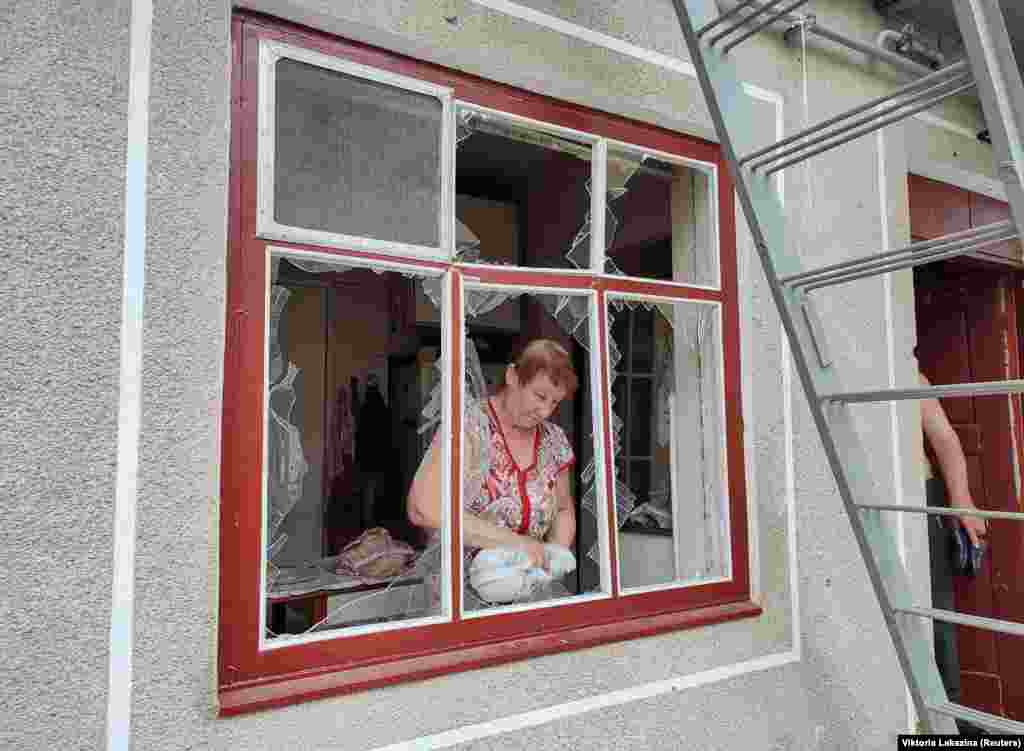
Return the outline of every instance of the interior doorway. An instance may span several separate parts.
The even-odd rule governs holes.
[[[990,249],[980,257],[941,262],[918,268],[914,275],[919,367],[933,384],[1018,379],[1022,372],[1021,325],[1024,321],[1020,244],[1008,244]],[[940,400],[961,441],[967,459],[969,483],[974,502],[980,509],[1021,512],[1022,417],[1020,396],[987,396]],[[957,636],[963,704],[1018,720],[1024,720],[1024,676],[1018,668],[1024,659],[1024,639],[960,625]],[[955,576],[955,595],[958,612],[1024,623],[1024,527],[1015,521],[989,520],[988,546],[982,571],[975,577]],[[912,239],[926,240],[1004,219],[1005,205],[990,198],[912,175],[909,184]]]

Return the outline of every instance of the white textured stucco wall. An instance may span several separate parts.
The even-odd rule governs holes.
[[[888,749],[907,721],[902,679],[801,393],[787,384],[778,323],[740,221],[748,462],[757,586],[766,613],[760,618],[588,649],[225,720],[215,719],[219,429],[223,342],[229,118],[229,3],[182,0],[155,4],[153,21],[144,389],[138,527],[133,735],[135,749],[372,749],[427,736],[433,748],[463,740],[462,748],[813,749]],[[104,718],[113,489],[128,1],[103,16],[53,13],[42,5],[16,10],[18,85],[2,111],[27,154],[0,195],[18,209],[5,250],[19,294],[11,324],[17,355],[5,374],[16,388],[15,417],[28,439],[10,446],[1,479],[18,568],[26,573],[8,607],[19,627],[4,632],[4,654],[16,654],[16,677],[3,690],[16,748],[100,748]],[[325,0],[246,0],[249,7],[539,92],[697,134],[712,133],[668,0],[580,3],[465,0],[336,3]],[[808,192],[804,170],[793,170],[785,183],[794,246],[825,263],[906,240],[905,175],[912,160],[901,129],[849,145],[815,161]],[[859,387],[908,382],[913,334],[912,288],[906,274],[838,291],[823,303],[834,353]],[[809,56],[811,120],[837,112],[889,85],[844,55],[818,50]],[[736,51],[749,82],[780,95],[788,133],[804,122],[799,53],[768,37]],[[915,417],[912,406],[863,408],[874,471],[886,493],[920,503],[920,486],[910,468],[894,488],[893,445],[912,452]],[[878,27],[868,1],[816,0],[822,21],[870,41]],[[787,532],[787,436],[793,433],[796,541]],[[766,142],[774,137],[775,105],[761,100]],[[724,680],[686,688],[687,677],[717,670]],[[55,111],[65,114],[56,135],[37,127]],[[789,551],[799,549],[797,590],[791,591]],[[748,661],[764,670],[728,677],[731,666]],[[912,534],[911,558],[923,572],[920,544]],[[987,169],[965,161],[961,173]],[[940,151],[912,159],[942,160]]]
[[[4,661],[0,695],[0,748],[96,748],[102,743],[106,706],[118,386],[128,63],[128,1],[62,2],[4,3],[0,15],[0,255],[3,309],[0,320],[4,348],[0,376],[5,428],[0,433],[0,545],[4,585],[0,586],[0,652]]]
[[[154,3],[153,7],[142,413],[135,587],[136,609],[132,726],[134,749],[197,748],[209,743],[215,660],[218,563],[219,444],[224,341],[227,228],[230,58],[229,8],[226,3],[194,2]]]

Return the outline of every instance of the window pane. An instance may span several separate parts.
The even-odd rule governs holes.
[[[651,451],[652,429],[656,416],[652,411],[652,382],[650,378],[645,376],[635,376],[631,379],[630,388],[631,392],[630,403],[633,421],[630,425],[630,454],[634,457],[645,457],[650,455]]]
[[[630,332],[632,316],[620,315],[615,318],[610,327],[612,339],[618,344],[619,352],[624,363],[621,367],[628,369],[630,365],[630,359],[632,355],[631,346],[631,332]]]
[[[461,259],[468,262],[552,268],[587,268],[589,263],[589,234],[591,146],[581,141],[513,123],[495,116],[461,108],[458,112],[458,126],[456,160],[456,199],[457,231]]]
[[[423,418],[438,371],[440,334],[396,327],[400,298],[411,298],[411,281],[400,274],[273,256],[269,314],[266,444],[266,582],[269,637],[411,619],[441,612],[440,599],[432,596],[441,569],[428,570],[431,535],[408,523],[406,500],[413,477],[431,443],[431,426]]]
[[[276,65],[274,216],[279,224],[388,241],[438,247],[441,180],[441,138],[442,106],[439,99],[283,58]]]
[[[630,368],[634,374],[650,374],[654,366],[654,316],[653,312],[638,306],[632,311],[633,327]]]
[[[590,308],[589,297],[533,293],[512,289],[492,290],[466,284],[467,329],[464,430],[465,464],[463,519],[466,583],[463,596],[465,610],[478,611],[524,602],[569,601],[575,595],[602,590],[599,524],[607,525],[605,513],[595,502],[594,442],[588,329]],[[508,379],[508,367],[531,341],[530,356],[543,366],[531,375],[523,359]],[[547,569],[532,564],[522,555],[532,549],[547,556]],[[567,392],[572,371],[580,384],[574,394]],[[563,482],[566,496],[559,498]]]
[[[616,477],[616,502],[618,511],[620,580],[624,589],[729,576],[728,514],[724,440],[724,406],[721,388],[721,343],[718,308],[712,305],[682,301],[671,304],[612,299],[608,314],[614,319],[633,316],[639,322],[641,309],[650,321],[650,346],[653,357],[653,376],[637,376],[625,367],[625,361],[613,362],[613,392],[620,393],[627,381],[630,395],[628,421],[617,400],[614,409],[623,431],[616,443],[616,466],[627,469]],[[633,346],[639,347],[635,327]]]
[[[632,150],[609,148],[607,177],[606,258],[607,271],[633,276],[712,286],[718,285],[718,272],[710,182],[706,173],[683,165],[675,164]]]
[[[636,493],[639,498],[649,498],[651,485],[651,462],[648,460],[632,460],[630,463],[630,469],[631,489]]]
[[[614,413],[619,415],[625,424],[629,424],[630,418],[628,395],[629,377],[615,378],[612,389]]]

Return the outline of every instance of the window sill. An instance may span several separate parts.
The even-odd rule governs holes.
[[[673,530],[670,528],[650,527],[637,524],[628,523],[619,530],[622,534],[640,535],[664,537],[673,537]]]
[[[538,656],[653,635],[669,631],[693,628],[759,616],[763,609],[749,600],[678,612],[655,615],[597,625],[589,625],[504,641],[423,655],[345,670],[303,671],[222,687],[219,692],[219,716],[226,717],[413,680],[421,679]]]

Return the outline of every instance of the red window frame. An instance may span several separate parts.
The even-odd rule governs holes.
[[[229,715],[545,654],[758,615],[762,609],[750,600],[740,381],[740,348],[736,265],[734,192],[717,144],[599,112],[250,13],[237,12],[232,23],[232,134],[222,461],[218,682],[220,714]],[[266,247],[270,245],[315,250],[336,255],[395,261],[395,256],[260,239],[256,234],[258,41],[274,40],[452,88],[456,99],[717,165],[721,287],[713,290],[656,281],[522,269],[473,267],[473,277],[488,282],[596,290],[601,331],[605,331],[606,295],[611,292],[639,293],[720,302],[721,311],[733,580],[621,597],[614,575],[611,598],[460,621],[456,586],[453,621],[380,633],[345,636],[260,651],[261,508]],[[607,489],[611,498],[612,459],[609,435],[607,342],[602,335],[600,353]],[[411,265],[452,270],[455,293],[461,294],[460,268],[443,262],[409,259]],[[450,352],[456,373],[462,364],[457,336]],[[452,441],[452,478],[457,479],[459,441]],[[611,556],[616,556],[614,522],[609,520]],[[461,556],[452,551],[451,560],[456,578]],[[456,389],[452,415],[460,415]],[[458,513],[452,520],[457,539]],[[457,416],[451,433],[458,435]]]

